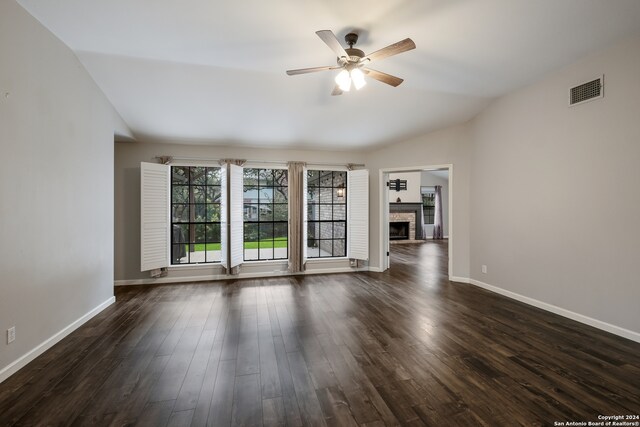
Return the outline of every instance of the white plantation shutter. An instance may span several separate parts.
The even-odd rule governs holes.
[[[140,163],[141,175],[141,271],[145,271],[169,266],[170,240],[169,232],[170,228],[169,212],[170,198],[170,166],[150,163]]]
[[[229,209],[230,215],[229,221],[230,225],[231,246],[230,269],[243,263],[243,246],[244,242],[243,223],[243,167],[230,164],[230,205]]]
[[[221,165],[220,175],[221,179],[220,215],[221,243],[221,265],[227,269],[228,269],[228,264],[227,262],[228,258],[227,254],[228,242],[227,238],[228,232],[227,228],[228,226],[227,210],[228,203],[227,196],[228,192],[227,189],[227,165]]]
[[[354,171],[348,171],[347,187],[348,223],[347,221],[348,235],[348,247],[347,254],[348,258],[363,260],[369,260],[369,175],[368,170],[356,170]]]

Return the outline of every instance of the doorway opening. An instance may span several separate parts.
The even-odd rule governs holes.
[[[380,232],[382,271],[392,267],[392,253],[395,249],[398,253],[418,251],[425,260],[426,266],[430,258],[446,256],[448,270],[442,274],[452,277],[452,235],[453,164],[400,168],[380,169],[381,191],[381,217]],[[440,258],[438,265],[442,264]]]

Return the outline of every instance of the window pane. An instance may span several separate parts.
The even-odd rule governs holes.
[[[273,223],[259,223],[259,233],[260,247],[271,247],[273,243],[273,235],[274,227]]]
[[[207,168],[206,171],[207,176],[206,183],[208,185],[218,185],[218,187],[221,183],[220,168]]]
[[[272,186],[273,184],[273,170],[269,169],[260,169],[258,174],[259,184],[261,187],[264,186]]]
[[[207,207],[207,220],[211,222],[216,222],[220,221],[220,205],[218,204],[208,204]]]
[[[274,189],[272,188],[263,188],[261,187],[258,192],[259,199],[259,203],[272,203],[273,201],[273,197]]]
[[[187,185],[189,181],[188,176],[189,178],[189,167],[171,167],[172,174],[172,184]]]
[[[258,173],[259,169],[255,169],[249,168],[251,169],[244,169],[243,173],[244,177],[243,182],[246,189],[246,187],[250,187],[254,188],[257,187],[258,181]]]
[[[221,202],[220,197],[221,199],[221,190],[219,186],[209,186],[206,190],[206,202],[209,203],[219,203]]]
[[[275,221],[287,221],[288,219],[288,205],[286,204],[274,204],[273,207],[274,213],[273,217]]]
[[[189,203],[189,186],[175,185],[172,188],[172,203]]]
[[[338,205],[334,205],[333,208],[333,219],[336,220],[346,220],[346,206],[345,204],[342,204]]]
[[[311,223],[308,223],[307,228],[307,245],[308,247],[312,247],[317,246],[317,242],[320,238],[319,227],[319,223],[315,222]]]
[[[191,213],[191,218],[193,222],[205,222],[207,218],[207,212],[206,205],[204,204],[194,204],[196,205],[191,205],[191,209],[193,210]]]
[[[259,249],[259,255],[258,259],[261,260],[269,260],[274,259],[274,249],[271,247],[263,247],[262,245]]]
[[[220,262],[221,260],[221,254],[220,245],[221,244],[218,243],[214,244],[207,244],[206,247],[206,255],[205,262]]]
[[[275,171],[274,169],[274,185],[277,186],[288,186],[288,171],[283,169],[281,170],[276,169]]]
[[[206,227],[206,238],[207,242],[212,243],[220,243],[221,239],[221,225],[219,224],[207,224]]]
[[[334,171],[333,174],[333,187],[346,187],[346,172],[342,171]]]
[[[288,199],[288,187],[275,187],[273,191],[273,199],[275,203],[287,203]]]
[[[205,185],[207,180],[206,169],[205,167],[191,167],[191,184],[194,185]]]
[[[332,204],[333,200],[333,189],[331,188],[327,188],[321,187],[320,190],[320,203]]]
[[[307,217],[309,221],[315,220],[319,220],[319,205],[315,204],[309,204],[307,207]]]
[[[184,243],[188,242],[189,228],[188,224],[174,224],[172,227],[172,237],[173,243]]]
[[[193,240],[189,239],[192,241],[196,243],[205,243],[206,239],[206,228],[205,224],[196,224],[192,226],[194,231]],[[204,245],[200,245],[203,247],[199,248],[196,248],[196,250],[204,250]]]
[[[319,184],[319,171],[315,170],[308,170],[307,173],[307,187],[317,187]]]
[[[333,256],[333,249],[332,240],[320,240],[319,243],[320,257],[329,257]]]
[[[189,262],[187,254],[186,245],[184,244],[172,244],[172,264],[178,264],[187,263]]]
[[[193,202],[196,203],[205,203],[206,201],[206,187],[203,185],[197,185],[199,186],[194,186],[192,187],[193,197]]]
[[[286,244],[288,237],[288,223],[274,223],[274,237],[277,241],[275,244],[276,246],[285,247],[288,245]]]
[[[172,207],[172,222],[189,222],[189,205],[185,204],[173,204]]]
[[[332,171],[320,171],[319,183],[320,187],[322,187],[331,188],[332,186],[333,179],[333,175]]]
[[[320,220],[329,221],[333,220],[333,209],[332,205],[328,204],[326,205],[319,205],[320,215]]]
[[[257,242],[259,237],[258,232],[258,224],[254,224],[250,223],[250,224],[245,223],[244,226],[244,241],[247,242]],[[257,245],[254,246],[257,248]],[[245,247],[247,246],[246,244]]]
[[[346,241],[343,239],[333,240],[333,256],[336,257],[341,257],[346,256]]]
[[[274,242],[273,246],[274,248],[273,257],[276,259],[284,259],[288,257],[288,223],[275,223],[274,226]]]
[[[333,225],[333,237],[335,238],[339,238],[344,239],[346,236],[345,222],[334,222]]]
[[[244,221],[257,221],[258,219],[258,215],[259,209],[257,204],[245,204],[243,209],[244,211]]]
[[[307,250],[307,257],[310,258],[315,258],[320,257],[320,248],[318,247],[308,247]]]
[[[319,189],[314,187],[310,187],[307,191],[307,202],[310,203],[318,203],[319,201],[319,195],[320,191]]]
[[[333,231],[332,222],[321,222],[320,225],[320,238],[323,239],[329,239],[333,238]]]
[[[271,204],[260,204],[259,207],[259,221],[263,222],[264,221],[273,221],[273,205]]]

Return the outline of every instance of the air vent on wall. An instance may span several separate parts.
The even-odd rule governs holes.
[[[603,76],[596,79],[579,85],[569,89],[569,105],[572,106],[603,97]]]

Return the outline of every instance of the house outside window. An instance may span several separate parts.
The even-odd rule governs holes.
[[[220,167],[211,167],[171,166],[171,265],[184,264],[216,263],[221,261],[220,199],[221,192],[220,185]]]
[[[308,170],[307,175],[307,258],[345,257],[347,253],[347,213],[347,173],[343,171],[317,170]]]
[[[279,169],[245,168],[243,172],[243,205],[244,225],[244,261],[250,261],[288,259],[288,183],[287,170]]]

